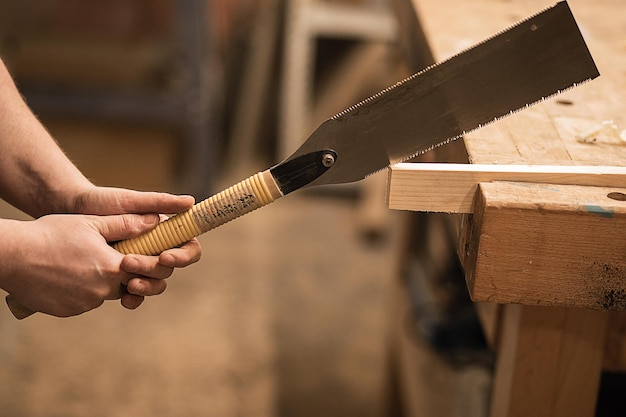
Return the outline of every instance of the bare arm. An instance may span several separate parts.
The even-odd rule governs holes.
[[[33,221],[22,222],[0,219],[0,231],[5,238],[0,244],[0,287],[11,293],[17,301],[34,310],[62,316],[78,314],[98,306],[106,299],[121,298],[122,305],[131,309],[138,307],[145,296],[161,294],[166,288],[165,278],[169,277],[175,268],[186,266],[199,260],[201,252],[199,243],[195,239],[178,248],[166,251],[157,256],[122,255],[109,246],[109,242],[129,238],[152,229],[159,222],[154,213],[178,213],[191,207],[195,201],[192,197],[94,186],[70,161],[24,102],[4,64],[0,61],[0,197],[37,219]],[[65,216],[51,215],[55,213],[74,214]],[[139,216],[135,213],[154,214],[150,216]]]
[[[38,217],[45,214],[74,212],[72,205],[75,205],[76,196],[93,186],[65,155],[44,127],[39,123],[22,98],[4,64],[0,60],[0,195],[8,202],[34,217]]]

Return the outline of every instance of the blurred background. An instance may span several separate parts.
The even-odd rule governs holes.
[[[484,415],[492,363],[465,288],[452,243],[453,222],[450,218],[388,211],[385,205],[385,172],[356,184],[297,193],[202,236],[203,258],[197,265],[175,272],[164,295],[147,300],[139,310],[130,313],[113,301],[83,316],[64,320],[38,315],[18,323],[5,308],[0,310],[0,415],[16,417],[143,416],[403,416],[420,409],[424,415]],[[80,169],[97,184],[192,194],[199,200],[287,157],[321,121],[432,62],[427,48],[408,52],[403,42],[407,0],[40,0],[33,2],[0,1],[0,53],[29,105]],[[0,208],[2,217],[27,218],[5,203]],[[464,158],[459,149],[449,145],[447,159]]]

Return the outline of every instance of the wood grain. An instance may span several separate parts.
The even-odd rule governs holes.
[[[432,212],[471,213],[475,194],[479,183],[497,181],[513,181],[531,183],[544,183],[578,185],[626,187],[626,167],[612,166],[538,165],[506,165],[403,163],[389,168],[388,193],[387,198],[389,207],[393,209]]]
[[[502,342],[500,346],[496,371],[496,381],[491,400],[491,416],[523,417],[594,416],[603,350],[603,337],[606,330],[608,316],[606,312],[577,309],[508,305],[503,308]]]
[[[626,237],[618,231],[626,229],[626,201],[617,200],[608,196],[626,196],[626,189],[564,185],[495,182],[480,184],[476,200],[470,238],[466,239],[465,260],[466,279],[472,298],[477,301],[614,310],[626,310],[626,283],[623,278],[626,274]]]
[[[626,46],[623,29],[626,21],[622,0],[568,0],[601,74],[598,79],[471,133],[463,138],[469,161],[475,164],[587,165],[626,166],[626,144],[610,132],[603,131],[591,138],[579,139],[609,120],[621,131],[626,129],[626,104],[623,93],[626,89]],[[575,308],[504,305],[501,326],[490,329],[491,338],[500,342],[491,416],[593,416],[606,331],[608,335],[606,365],[618,370],[624,364],[626,348],[623,313],[611,312],[608,332],[605,312]],[[488,252],[481,252],[483,273],[488,272],[508,282],[511,290],[516,283],[507,274],[528,274],[519,288],[518,299],[541,299],[548,305],[555,300],[552,293],[543,294],[543,286],[555,277],[541,273],[552,261],[580,273],[570,275],[566,284],[556,304],[562,303],[565,293],[570,304],[590,304],[602,298],[581,293],[573,297],[572,291],[585,276],[591,284],[613,277],[609,282],[617,282],[626,272],[621,270],[626,252],[619,232],[624,225],[622,212],[609,219],[583,212],[577,215],[570,210],[542,211],[511,206],[488,207],[484,216],[464,215],[460,225],[459,254],[465,266],[477,255],[479,242],[490,245]],[[525,17],[553,4],[551,0],[490,1],[412,0],[434,58],[440,61]],[[547,246],[554,252],[541,267],[528,263]],[[532,234],[506,234],[505,229],[520,230],[519,221],[524,221]],[[607,236],[603,241],[596,238],[593,222],[601,222]],[[493,235],[474,236],[472,231],[485,229],[499,235],[499,241],[490,240]],[[482,289],[486,298],[492,293],[501,296],[502,287]],[[607,307],[619,307],[615,296],[608,292]],[[531,194],[527,198],[542,205],[542,196]],[[605,260],[594,265],[592,258],[601,256]],[[590,265],[587,275],[580,274],[586,264]],[[504,257],[509,260],[508,269],[492,270],[505,267]],[[546,226],[547,218],[557,222]],[[562,284],[566,277],[561,274],[558,279]],[[522,285],[531,285],[534,293]],[[548,230],[558,234],[549,237]],[[492,297],[492,302],[505,299]]]

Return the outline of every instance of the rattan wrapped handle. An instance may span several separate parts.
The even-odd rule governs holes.
[[[163,222],[150,232],[138,237],[116,243],[114,247],[123,254],[132,254],[156,255],[168,249],[174,248],[204,233],[272,202],[282,195],[275,183],[269,170],[254,175],[227,189],[195,205],[186,212],[177,215]]]
[[[153,230],[138,237],[114,243],[114,248],[124,254],[157,255],[166,250],[177,247],[193,238],[272,202],[283,195],[269,170],[256,174],[203,201],[196,204],[186,212],[178,214],[161,223]],[[6,301],[9,308],[17,319],[24,319],[35,312],[18,303],[12,296],[8,294]]]

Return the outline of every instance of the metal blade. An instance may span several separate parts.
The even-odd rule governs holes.
[[[402,161],[455,139],[475,129],[599,75],[598,71],[566,2],[561,2],[525,20],[487,40],[439,64],[428,68],[406,79],[338,114],[322,124],[292,156],[277,166],[295,165],[295,159],[327,149],[335,152],[335,161],[331,168],[307,185],[336,184],[357,181],[393,163]]]

